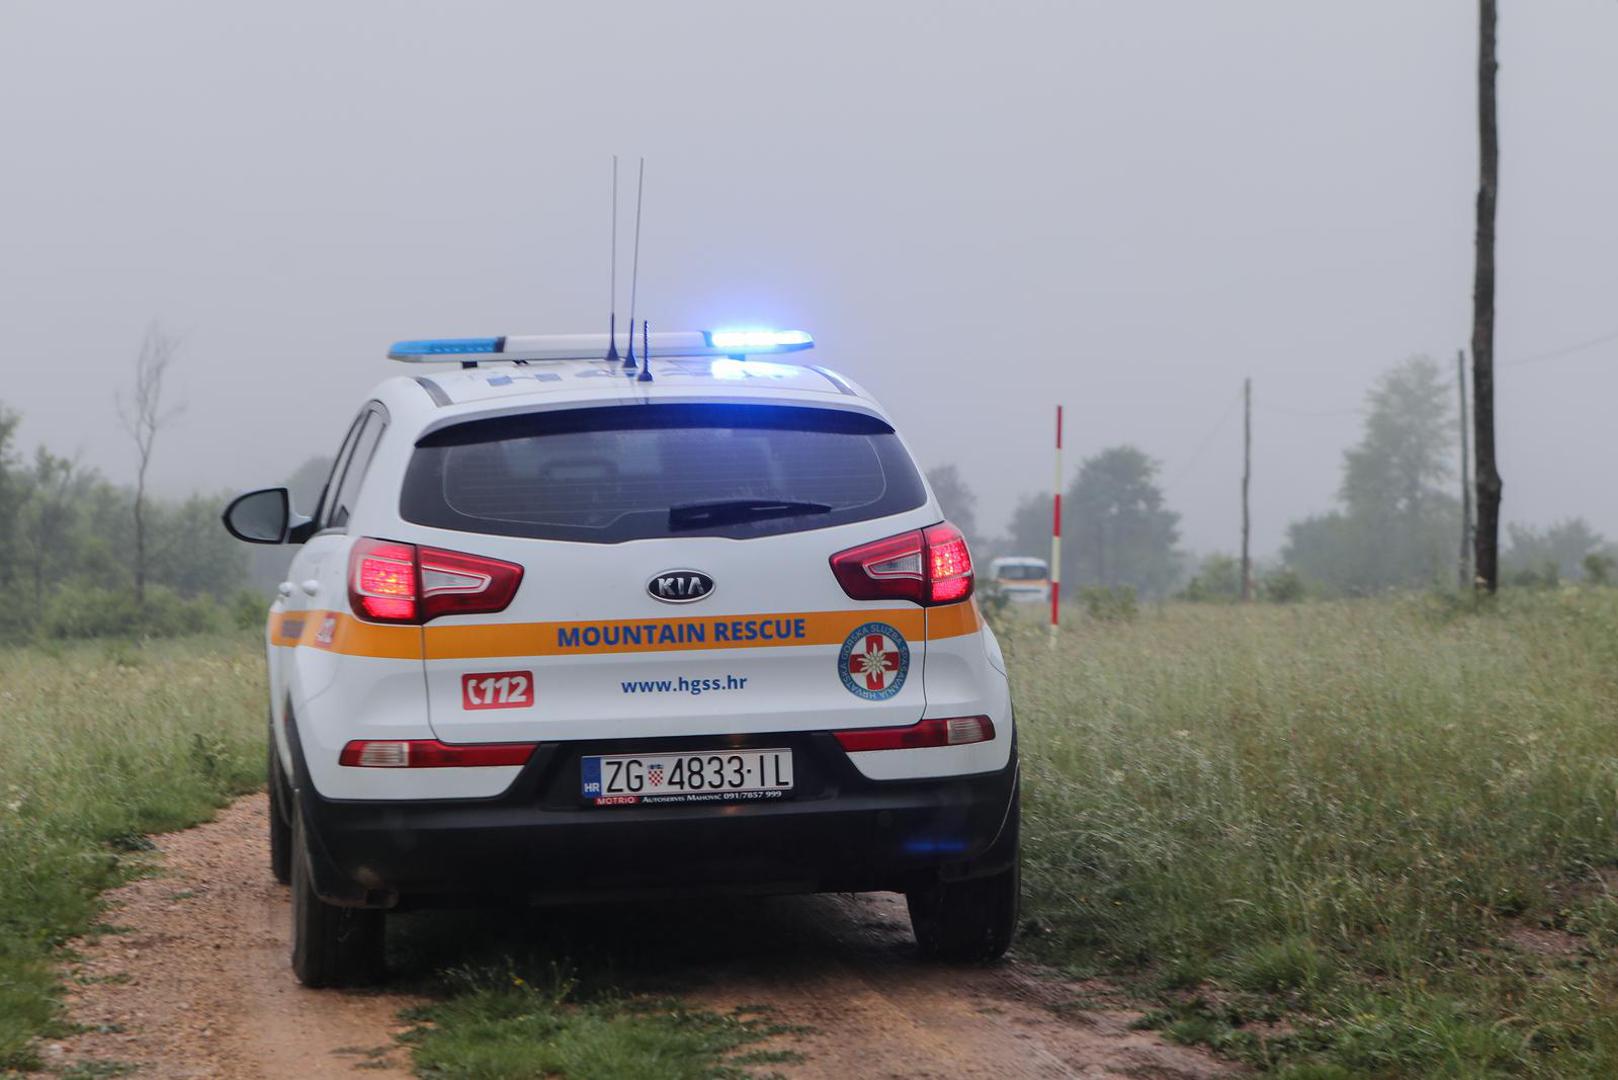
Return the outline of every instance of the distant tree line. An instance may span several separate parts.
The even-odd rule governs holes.
[[[1345,451],[1338,509],[1291,524],[1282,560],[1318,590],[1338,594],[1367,594],[1395,587],[1428,585],[1454,578],[1461,523],[1460,502],[1451,482],[1459,432],[1451,404],[1455,394],[1432,359],[1417,356],[1384,374],[1369,393],[1361,442]]]
[[[81,463],[40,446],[27,455],[16,443],[20,415],[0,405],[0,639],[13,640],[35,636],[75,637],[119,633],[160,635],[205,630],[236,621],[235,611],[250,601],[239,595],[248,582],[248,552],[221,529],[218,518],[225,497],[217,495],[165,500],[144,493],[140,525],[142,544],[137,543],[136,491],[133,487],[115,484]],[[137,574],[145,577],[145,603],[136,598]],[[261,596],[251,597],[261,622],[266,605]]]
[[[1459,429],[1453,407],[1455,388],[1430,357],[1414,357],[1386,371],[1367,394],[1362,436],[1344,455],[1335,508],[1291,523],[1280,558],[1255,572],[1258,597],[1280,602],[1315,596],[1363,596],[1400,588],[1454,587],[1461,522],[1457,469]],[[1194,564],[1179,548],[1178,514],[1166,506],[1157,462],[1135,446],[1121,445],[1086,458],[1064,493],[1063,582],[1076,595],[1086,588],[1129,589],[1144,597],[1178,594],[1190,600],[1234,601],[1241,595],[1240,564],[1232,555],[1214,552]],[[1618,549],[1579,517],[1544,528],[1510,525],[1501,559],[1503,581],[1516,586],[1546,586],[1575,581],[1618,585]],[[1051,496],[1046,492],[1022,498],[1002,539],[977,535],[976,500],[951,464],[928,472],[946,514],[966,531],[981,552],[1042,556],[1050,550]]]
[[[1168,508],[1158,477],[1161,465],[1135,446],[1119,445],[1083,459],[1075,477],[1064,492],[1063,561],[1061,569],[1064,587],[1076,596],[1086,588],[1129,590],[1142,595],[1164,595],[1179,582],[1183,558],[1178,549],[1180,515]],[[980,548],[1011,554],[1045,556],[1050,548],[1052,521],[1051,496],[1047,493],[1023,497],[1014,511],[1006,537],[995,543],[979,543]],[[951,513],[952,499],[938,495],[947,515]]]

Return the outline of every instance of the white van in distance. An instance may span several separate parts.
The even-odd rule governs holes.
[[[989,576],[992,583],[1009,601],[1028,603],[1048,603],[1050,598],[1049,564],[1046,559],[1024,556],[1007,556],[993,559],[989,565]]]

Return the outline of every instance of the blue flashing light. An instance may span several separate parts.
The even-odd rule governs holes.
[[[722,330],[706,332],[709,346],[722,350],[734,350],[739,353],[773,350],[790,350],[812,347],[813,341],[811,334],[800,330],[743,329],[739,330]]]
[[[498,337],[488,338],[434,339],[402,341],[396,343],[389,349],[390,356],[399,357],[492,354],[502,352],[503,339]]]
[[[907,854],[957,854],[966,850],[966,843],[964,839],[956,838],[928,838],[918,837],[905,841],[903,848]]]

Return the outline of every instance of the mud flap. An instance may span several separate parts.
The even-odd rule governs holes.
[[[302,748],[295,717],[289,706],[286,715],[286,732],[293,762],[294,774],[290,779],[292,789],[291,810],[301,821],[308,852],[308,871],[313,892],[324,902],[337,906],[367,908],[392,908],[398,903],[397,894],[391,891],[370,889],[342,873],[331,856],[319,831],[316,818],[310,808],[310,802],[315,796]]]
[[[939,868],[938,876],[941,881],[960,881],[990,876],[1007,870],[1018,865],[1020,848],[1020,758],[1015,734],[1011,749],[1011,762],[1013,773],[1007,807],[996,838],[989,848],[976,858],[962,862],[945,864]]]

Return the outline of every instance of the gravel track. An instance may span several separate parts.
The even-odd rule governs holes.
[[[397,994],[311,991],[298,985],[288,965],[290,907],[288,890],[273,881],[266,856],[267,798],[259,794],[239,800],[205,826],[156,837],[162,871],[112,891],[105,922],[127,930],[75,946],[84,959],[71,973],[78,983],[69,994],[70,1019],[93,1030],[45,1049],[49,1059],[119,1061],[139,1066],[138,1076],[232,1080],[321,1080],[328,1077],[409,1077],[405,1055],[393,1043],[393,1034],[404,1029],[395,1014],[413,1001]]]
[[[1208,1080],[1231,1072],[1208,1056],[1130,1027],[1139,1014],[1117,1005],[1106,985],[1071,983],[1017,962],[989,968],[942,968],[915,960],[903,901],[889,894],[715,901],[519,913],[425,914],[405,917],[405,936],[425,941],[402,983],[409,986],[463,949],[487,959],[508,947],[584,956],[628,989],[678,993],[690,1004],[712,1008],[763,1007],[773,1021],[807,1030],[771,1044],[804,1055],[800,1063],[776,1067],[792,1078],[1118,1077]],[[76,944],[81,960],[70,967],[69,1016],[88,1031],[44,1048],[51,1067],[97,1061],[135,1064],[138,1076],[274,1080],[408,1076],[408,1059],[393,1037],[405,1028],[396,1013],[416,1000],[403,993],[311,992],[298,986],[287,965],[290,908],[287,893],[269,875],[265,847],[266,799],[258,794],[238,801],[205,826],[156,838],[161,871],[112,892],[106,922],[127,929]]]

